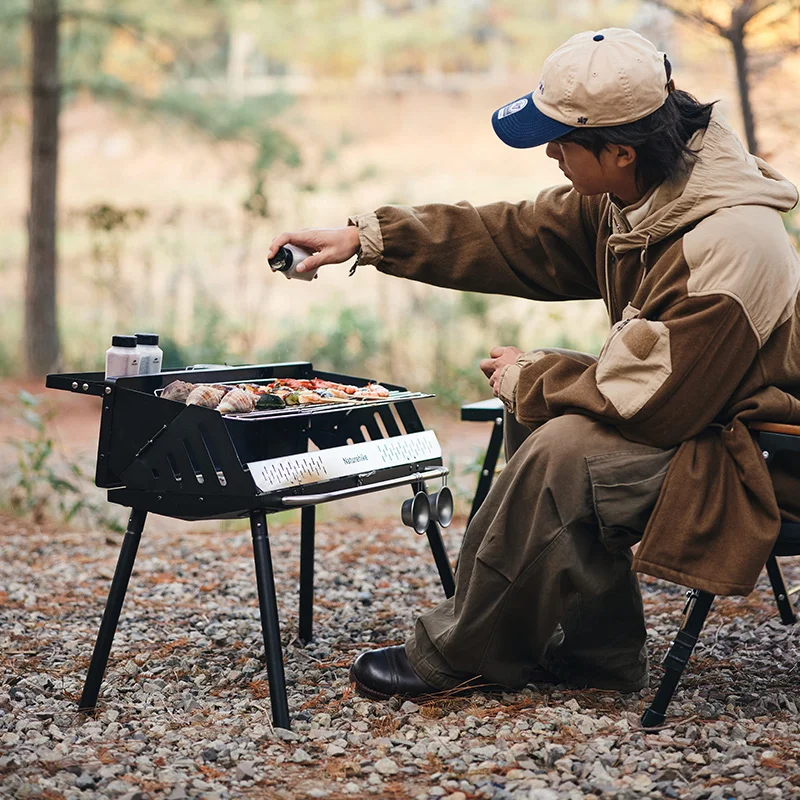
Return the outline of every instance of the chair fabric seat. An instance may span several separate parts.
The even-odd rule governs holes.
[[[788,523],[786,522],[781,525],[779,536],[773,548],[772,552],[774,556],[791,556],[800,555],[800,524],[796,523]]]

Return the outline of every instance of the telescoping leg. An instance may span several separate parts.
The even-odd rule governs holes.
[[[290,729],[290,724],[281,643],[277,603],[272,564],[267,529],[266,517],[263,511],[252,511],[251,516],[251,527],[253,542],[260,615],[266,656],[272,713],[275,727]]]
[[[146,511],[132,509],[102,619],[90,665],[79,704],[79,710],[91,710],[95,708],[101,684],[103,679],[120,614],[147,515]]]
[[[315,526],[315,506],[303,507],[301,514],[300,574],[299,619],[299,637],[305,643],[312,641],[313,631],[314,570]]]
[[[780,615],[783,624],[794,624],[796,621],[796,617],[781,568],[774,555],[770,555],[766,563],[766,567]]]
[[[651,706],[645,711],[640,722],[645,729],[664,725],[667,708],[695,646],[715,595],[699,590],[690,590],[685,610],[683,623],[664,661],[665,672]]]

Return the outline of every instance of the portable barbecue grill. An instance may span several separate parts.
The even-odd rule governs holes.
[[[424,428],[413,401],[432,396],[383,383],[390,393],[386,399],[291,407],[223,415],[212,409],[159,398],[162,389],[176,379],[195,383],[262,384],[278,378],[319,379],[365,387],[370,380],[316,371],[308,362],[179,371],[106,379],[103,373],[54,374],[47,377],[46,387],[103,397],[95,484],[108,490],[109,501],[132,508],[79,706],[89,711],[95,707],[139,543],[148,512],[186,520],[204,520],[250,516],[255,567],[274,725],[289,728],[289,717],[277,607],[266,515],[290,508],[301,508],[299,635],[306,643],[312,639],[315,505],[407,484],[425,502],[426,481],[440,478],[445,485],[447,473],[434,432]],[[437,521],[435,513],[421,518],[446,595],[453,596],[454,580]],[[404,506],[404,519],[412,512]]]

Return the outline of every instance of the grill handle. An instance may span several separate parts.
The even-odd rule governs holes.
[[[400,477],[362,486],[353,487],[320,494],[282,497],[281,501],[285,507],[304,507],[382,490],[391,487],[406,485],[437,478],[443,478],[449,474],[449,469],[445,467],[436,467],[422,472],[418,472]]]

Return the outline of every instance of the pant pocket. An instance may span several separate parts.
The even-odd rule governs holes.
[[[586,457],[592,492],[592,502],[600,527],[602,541],[607,550],[615,554],[639,541],[646,527],[650,515],[655,504],[671,460],[677,449],[659,450],[654,448],[646,450],[629,450]]]

